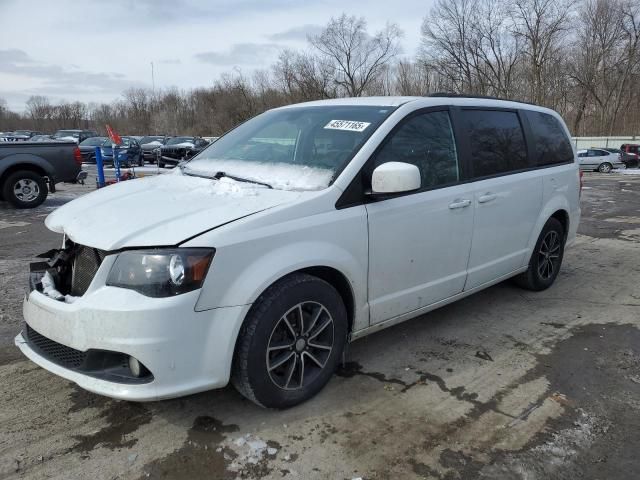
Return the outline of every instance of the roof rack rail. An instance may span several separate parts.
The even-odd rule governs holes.
[[[510,99],[492,96],[478,95],[467,94],[463,94],[448,92],[436,92],[425,96],[430,97],[441,97],[464,98],[480,99],[495,100],[506,101],[525,104],[530,105],[537,105],[532,103],[519,100]]]

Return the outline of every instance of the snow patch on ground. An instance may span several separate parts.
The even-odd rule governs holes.
[[[277,448],[268,446],[267,442],[256,436],[251,434],[247,434],[239,437],[232,442],[237,457],[233,461],[229,467],[233,471],[239,471],[246,467],[246,464],[255,465],[262,461],[275,456],[279,452]]]
[[[589,448],[595,440],[599,432],[606,432],[610,424],[605,424],[592,415],[580,409],[579,414],[572,427],[553,433],[548,441],[525,452],[509,454],[483,469],[481,477],[496,478],[510,477],[517,472],[517,478],[527,479],[566,478],[560,473],[572,472],[572,463],[576,461],[579,454]]]
[[[211,175],[220,171],[235,176],[245,178],[270,184],[274,189],[285,190],[320,190],[327,187],[333,176],[333,170],[306,166],[280,163],[266,163],[229,160],[203,160],[191,161],[186,167],[186,171],[207,175]]]
[[[640,168],[629,168],[627,169],[614,169],[613,172],[616,173],[627,175],[640,175]]]
[[[15,227],[20,227],[30,225],[30,223],[29,222],[19,221],[15,221],[15,222],[0,220],[0,229],[10,228]]]

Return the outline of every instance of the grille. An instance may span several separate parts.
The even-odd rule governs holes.
[[[182,148],[174,148],[172,149],[163,149],[162,151],[162,155],[180,160],[184,157],[186,156],[186,149]]]
[[[83,365],[87,357],[87,353],[79,351],[56,342],[38,333],[27,324],[26,327],[27,338],[31,347],[48,360],[63,367],[71,369],[76,369]]]
[[[85,293],[93,279],[105,255],[104,251],[80,245],[79,245],[73,261],[71,288],[71,295],[76,296],[81,296]]]

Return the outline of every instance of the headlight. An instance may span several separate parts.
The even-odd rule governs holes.
[[[173,249],[139,250],[132,250],[121,252],[117,257],[109,273],[106,284],[112,286],[131,289],[150,297],[167,297],[182,294],[200,288],[205,277],[215,250],[204,248],[177,248]]]

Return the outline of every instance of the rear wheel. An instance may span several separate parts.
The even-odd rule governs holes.
[[[160,161],[158,161],[158,167],[161,168],[165,168],[165,163]]]
[[[540,291],[549,288],[554,282],[559,272],[562,262],[564,252],[565,234],[562,224],[555,218],[550,218],[545,225],[537,241],[529,262],[528,270],[514,278],[515,282],[520,286],[527,289],[535,291]]]
[[[330,379],[340,359],[347,338],[347,316],[345,306],[338,292],[328,282],[306,274],[292,274],[267,289],[254,304],[246,319],[240,332],[234,356],[231,382],[241,394],[261,406],[272,408],[287,408],[308,400],[321,390]]]
[[[609,162],[605,162],[601,164],[600,164],[598,168],[598,171],[601,173],[610,173],[612,169],[612,164],[608,163]]]
[[[140,167],[144,166],[144,160],[143,155],[141,152],[138,156],[137,165]]]
[[[48,193],[48,189],[45,179],[40,175],[31,171],[17,171],[8,176],[2,188],[2,194],[5,199],[17,208],[23,209],[36,207],[44,202]]]

